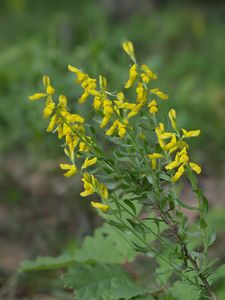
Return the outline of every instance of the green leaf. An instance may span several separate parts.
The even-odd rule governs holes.
[[[204,229],[207,228],[208,225],[206,221],[202,218],[200,220],[200,228]]]
[[[21,263],[19,270],[22,272],[34,271],[41,270],[60,269],[69,267],[70,266],[74,263],[75,263],[75,259],[73,256],[65,255],[66,254],[56,257],[47,257],[49,256],[43,257],[39,257],[34,261],[26,260]]]
[[[218,268],[214,273],[211,278],[213,282],[214,282],[221,279],[225,279],[225,264],[224,264]]]
[[[160,172],[159,177],[164,180],[168,182],[171,182],[171,177],[169,176],[164,172]]]
[[[197,288],[197,287],[181,281],[177,281],[173,286],[174,287],[169,288],[169,291],[175,299],[180,300],[198,300],[200,297],[201,290]]]
[[[90,237],[86,237],[82,245],[81,249],[77,250],[75,254],[75,259],[79,262],[95,261],[101,263],[122,263],[126,261],[131,261],[135,258],[136,254],[132,246],[116,229],[106,224],[104,226],[96,230],[95,231],[94,236]]]
[[[111,225],[112,226],[113,226],[122,231],[127,229],[128,228],[124,225],[120,223],[113,220],[107,220],[107,223]]]
[[[125,200],[124,201],[124,202],[126,205],[130,207],[134,214],[135,216],[136,214],[136,208],[132,201],[127,199]]]
[[[197,207],[191,206],[183,202],[177,198],[175,200],[179,206],[190,210],[199,210],[199,208]]]
[[[122,299],[126,300],[139,295],[146,294],[147,290],[139,286],[134,282],[131,279],[129,275],[121,266],[117,265],[95,264],[97,265],[80,265],[78,264],[72,268],[62,277],[65,287],[68,288],[73,289],[75,293],[76,300],[107,300],[111,299],[115,300]]]
[[[134,249],[139,252],[143,253],[147,253],[150,252],[148,247],[142,246],[141,246],[137,243],[133,241],[132,242],[133,246],[134,244]]]
[[[137,223],[131,219],[129,218],[127,218],[127,220],[132,227],[133,227],[135,231],[143,234],[144,235],[145,235],[145,231],[143,227],[143,225]]]

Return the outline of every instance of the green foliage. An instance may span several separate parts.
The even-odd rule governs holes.
[[[147,290],[135,284],[130,278],[125,270],[120,266],[116,265],[98,264],[92,265],[77,265],[69,270],[63,277],[65,287],[75,290],[75,296],[77,300],[84,300],[88,299],[93,300],[99,300],[110,299],[109,297],[115,300],[122,299],[129,299],[133,297],[138,295],[145,294]]]
[[[81,263],[89,261],[94,261],[100,263],[111,263],[119,264],[123,263],[127,261],[132,261],[136,255],[136,254],[129,242],[124,239],[120,232],[115,229],[107,224],[106,224],[101,228],[97,229],[92,237],[86,237],[80,249],[75,252],[75,260]]]
[[[184,282],[177,281],[173,286],[174,287],[169,288],[169,291],[176,300],[181,300],[179,299],[186,300],[199,300],[201,291],[198,287],[194,287]]]
[[[64,254],[57,257],[39,257],[34,261],[26,260],[22,262],[19,270],[22,272],[36,271],[43,270],[59,269],[66,268],[72,265],[75,261],[74,257],[67,255]]]
[[[199,187],[195,173],[201,174],[201,167],[190,159],[188,139],[200,135],[200,130],[189,131],[181,128],[176,119],[176,110],[170,109],[168,113],[169,123],[163,119],[157,109],[161,107],[161,100],[168,100],[168,95],[151,85],[157,77],[146,65],[137,65],[133,44],[129,41],[124,41],[123,48],[133,62],[129,70],[129,78],[123,87],[126,91],[134,87],[132,91],[116,93],[110,91],[106,78],[100,75],[98,81],[80,69],[69,65],[69,70],[77,76],[76,82],[83,90],[78,102],[93,101],[89,115],[93,114],[94,118],[85,118],[72,110],[65,95],[58,94],[47,75],[43,77],[44,89],[28,97],[32,101],[45,98],[44,117],[50,118],[48,132],[58,133],[58,138],[63,140],[63,148],[69,162],[60,164],[61,169],[65,171],[64,176],[70,177],[80,173],[85,190],[79,194],[84,197],[96,194],[99,198],[98,202],[90,201],[92,205],[106,221],[107,225],[96,231],[92,238],[86,238],[81,248],[76,251],[71,261],[58,258],[51,260],[41,258],[35,263],[26,262],[24,270],[41,269],[59,267],[69,267],[63,277],[65,287],[74,290],[76,299],[91,299],[95,300],[114,299],[129,299],[149,293],[154,297],[165,299],[188,299],[195,300],[205,297],[216,299],[209,280],[213,270],[213,262],[209,259],[208,248],[216,238],[207,226],[208,201]],[[135,258],[138,252],[157,261],[155,286],[141,287],[129,277],[128,272],[124,270],[124,266]],[[178,182],[182,178],[187,178],[196,198],[196,204],[192,207],[180,199],[181,189]],[[183,208],[196,212],[199,218],[191,228]],[[198,236],[196,243],[192,243],[191,237]],[[106,143],[100,142],[105,133]],[[136,93],[135,99],[129,98],[132,93]],[[126,242],[122,240],[121,235],[125,238]]]
[[[223,116],[224,112],[224,93],[223,86],[224,68],[222,63],[225,50],[223,18],[219,3],[217,13],[209,7],[202,10],[194,6],[184,7],[172,7],[168,5],[165,10],[149,11],[144,18],[139,10],[128,18],[123,18],[123,26],[112,17],[108,19],[107,6],[98,5],[89,0],[79,3],[72,1],[61,2],[56,0],[53,7],[51,1],[39,1],[35,3],[27,1],[18,1],[18,9],[13,6],[16,1],[4,1],[8,4],[1,3],[2,20],[0,30],[1,45],[0,72],[1,83],[0,90],[1,101],[0,106],[0,133],[2,137],[0,144],[0,151],[12,151],[16,150],[22,152],[35,153],[41,158],[43,153],[52,157],[57,151],[52,145],[51,138],[45,139],[39,132],[47,125],[39,121],[38,112],[23,100],[37,87],[36,82],[42,73],[54,74],[54,81],[60,88],[62,92],[68,90],[71,98],[77,98],[77,92],[73,92],[67,75],[62,78],[59,74],[65,73],[65,66],[69,62],[73,62],[94,74],[98,73],[99,69],[113,81],[112,91],[118,85],[120,76],[125,81],[126,60],[118,54],[117,50],[122,40],[128,37],[141,46],[136,50],[153,68],[161,73],[161,83],[170,91],[174,101],[174,106],[181,111],[180,118],[182,125],[191,128],[200,125],[204,133],[194,145],[196,155],[209,164],[214,160],[220,161],[224,156],[224,140],[219,132],[224,132]],[[201,144],[209,145],[203,154]],[[17,126],[13,125],[12,120],[17,120]]]

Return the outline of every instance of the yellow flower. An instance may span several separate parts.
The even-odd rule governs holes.
[[[118,133],[121,138],[123,138],[125,136],[126,132],[126,125],[122,124],[124,123],[119,122],[118,127]]]
[[[89,95],[89,94],[86,90],[81,96],[78,101],[79,104],[80,102],[80,104],[85,102],[87,99]]]
[[[114,104],[116,104],[116,108],[123,109],[127,109],[131,110],[137,105],[134,103],[124,102],[125,98],[123,92],[119,92],[118,94],[117,92],[117,99],[119,100],[114,100]]]
[[[82,123],[80,124],[84,123],[85,119],[78,114],[68,114],[66,117],[67,121],[69,122],[73,122]]]
[[[157,113],[158,109],[156,100],[153,100],[149,103],[148,108],[149,106],[149,111],[152,115],[153,114]]]
[[[105,77],[101,75],[99,77],[99,85],[102,90],[105,90],[107,87],[107,81]]]
[[[81,96],[78,101],[80,103],[84,103],[87,99],[90,94],[95,96],[99,95],[99,92],[95,89],[97,88],[96,79],[91,78],[85,73],[77,68],[70,65],[68,65],[68,69],[72,72],[76,74],[77,78],[76,82],[81,85],[81,86],[84,90],[84,92]]]
[[[167,94],[164,93],[157,88],[153,89],[151,89],[150,92],[156,95],[161,99],[163,100],[167,100],[169,98]]]
[[[91,159],[86,158],[84,162],[84,163],[81,168],[84,169],[95,164],[97,161],[97,157],[95,157]]]
[[[175,160],[176,161],[174,161],[170,163],[166,166],[165,167],[166,170],[172,170],[177,167],[181,164],[180,162]]]
[[[153,154],[148,154],[148,157],[151,159],[157,159],[165,157],[161,154],[159,153],[151,153]]]
[[[115,120],[110,128],[106,131],[106,135],[110,136],[116,131],[118,131],[118,135],[122,138],[125,136],[126,132],[126,127],[128,123],[128,121],[126,120],[123,121],[123,123],[118,120]]]
[[[190,162],[189,164],[192,170],[198,174],[202,173],[201,172],[201,168],[198,164]]]
[[[31,101],[35,100],[38,100],[44,97],[46,97],[46,93],[36,93],[34,94],[30,96],[29,95],[29,100],[33,100]]]
[[[89,148],[86,143],[82,142],[80,142],[79,147],[79,152],[88,152],[89,150]]]
[[[163,150],[168,151],[172,149],[175,150],[177,149],[177,145],[175,144],[177,144],[177,140],[175,135],[173,135],[173,138],[172,136],[171,141],[162,147]]]
[[[58,108],[61,110],[66,109],[67,105],[67,100],[66,96],[62,95],[59,96],[59,101]]]
[[[108,211],[109,207],[109,205],[102,204],[98,202],[95,202],[91,201],[91,206],[95,208],[99,209],[103,212],[104,212]]]
[[[145,104],[147,100],[147,92],[145,88],[144,87],[143,83],[140,82],[139,81],[136,89],[137,97],[137,102],[140,103]]]
[[[69,170],[65,173],[64,174],[65,177],[70,177],[76,174],[77,173],[77,169],[75,165],[65,164],[61,163],[60,165],[61,169],[65,170]]]
[[[89,175],[90,174],[84,173],[82,180],[84,184],[84,188],[85,190],[79,194],[83,197],[84,197],[88,196],[94,193],[95,191],[93,184],[91,183],[91,179]]]
[[[133,107],[127,117],[130,118],[138,114],[138,113],[142,108],[144,105],[143,103],[139,103]]]
[[[54,111],[55,103],[53,102],[49,104],[45,107],[45,108],[43,112],[43,116],[44,118],[48,118],[52,113]]]
[[[124,50],[135,63],[135,56],[134,49],[133,45],[131,41],[124,41],[122,45]]]
[[[96,111],[100,109],[102,103],[101,98],[102,97],[96,96],[95,95],[93,102],[93,103],[94,108]]]
[[[56,113],[51,119],[47,129],[47,132],[49,132],[53,131],[54,128],[57,123],[58,119]]]
[[[155,80],[156,78],[157,80],[157,75],[156,75],[151,71],[147,65],[142,65],[141,68],[144,72],[141,75],[142,80],[146,83],[148,84],[151,79]]]
[[[164,156],[162,154],[158,153],[151,153],[153,154],[148,154],[148,158],[151,159],[152,169],[155,170],[156,170],[157,166],[157,159],[163,158]]]
[[[178,151],[175,157],[175,160],[167,165],[165,168],[168,170],[172,170],[182,164],[185,165],[188,163],[189,159],[189,156],[188,158],[186,147],[184,147],[179,153]]]
[[[174,183],[178,181],[183,174],[184,172],[184,167],[182,164],[178,169],[174,176],[173,175],[172,180]]]
[[[106,135],[109,136],[111,136],[117,129],[119,122],[119,120],[115,120],[110,128],[106,131]]]
[[[47,86],[46,90],[47,94],[52,95],[55,93],[55,89],[50,85],[48,86]]]
[[[44,75],[43,78],[43,83],[46,89],[46,93],[49,95],[53,95],[55,93],[55,89],[51,86],[50,78],[48,76]]]
[[[184,129],[182,129],[183,135],[183,137],[187,138],[191,137],[195,137],[199,136],[201,131],[200,130],[188,131]]]
[[[50,98],[46,101],[46,105],[43,112],[43,116],[44,118],[48,118],[53,112],[55,107],[55,104],[52,100],[52,98]]]
[[[104,128],[108,123],[110,120],[111,116],[109,115],[107,116],[105,116],[102,120],[101,125],[100,123],[100,128]]]
[[[127,89],[131,87],[134,83],[138,76],[137,68],[136,64],[133,64],[130,69],[129,72],[129,78],[124,87]]]
[[[108,190],[106,186],[102,183],[97,183],[99,190],[100,194],[104,199],[108,199]]]
[[[73,65],[68,65],[68,67],[69,71],[70,71],[76,74],[77,76],[77,81],[75,81],[79,84],[80,84],[87,78],[87,74],[86,74],[79,69],[75,67],[71,66]]]
[[[171,124],[174,130],[177,130],[176,119],[176,111],[173,109],[170,110],[168,116],[169,114],[169,118],[171,122]]]

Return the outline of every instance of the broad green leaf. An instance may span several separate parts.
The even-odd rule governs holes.
[[[41,270],[60,269],[69,267],[70,266],[75,262],[75,258],[73,256],[65,255],[60,255],[62,256],[54,257],[47,257],[49,256],[43,257],[39,257],[35,260],[34,261],[26,260],[21,263],[20,270],[22,272],[34,271]]]
[[[196,300],[200,299],[200,296],[201,290],[196,287],[185,282],[179,281],[178,281],[172,286],[174,287],[169,288],[169,291],[176,300]]]
[[[104,226],[96,230],[93,237],[86,237],[81,248],[75,252],[75,257],[78,262],[84,262],[92,260],[101,263],[122,263],[126,261],[131,261],[136,257],[136,253],[132,246],[116,229],[106,223]]]
[[[76,300],[105,300],[111,299],[115,300],[122,299],[126,300],[139,295],[146,294],[147,290],[139,286],[134,282],[131,279],[128,274],[121,266],[117,265],[98,264],[94,265],[79,265],[79,264],[67,271],[67,272],[62,278],[66,288],[73,289],[75,294]]]

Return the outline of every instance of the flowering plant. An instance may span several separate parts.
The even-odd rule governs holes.
[[[84,189],[80,194],[83,198],[89,196],[96,197],[90,203],[107,223],[97,230],[93,238],[86,239],[81,249],[70,255],[64,255],[57,258],[46,259],[40,258],[35,262],[24,262],[21,269],[25,271],[36,269],[58,267],[69,268],[63,277],[64,285],[74,290],[76,299],[140,299],[217,299],[211,287],[212,262],[208,259],[208,248],[213,242],[214,237],[208,227],[206,219],[208,208],[208,202],[198,185],[197,175],[201,173],[201,167],[190,159],[188,140],[200,135],[200,130],[187,130],[179,127],[176,121],[176,110],[170,109],[168,113],[168,121],[162,122],[158,116],[161,105],[169,96],[153,85],[158,76],[146,65],[137,63],[133,45],[130,41],[125,41],[122,47],[132,61],[129,71],[129,77],[122,91],[113,92],[109,91],[106,78],[101,76],[96,80],[83,71],[71,65],[67,67],[76,77],[75,83],[81,86],[83,91],[77,103],[82,104],[86,102],[92,111],[93,121],[88,120],[73,110],[73,105],[69,104],[66,96],[60,95],[56,101],[56,92],[48,76],[42,77],[45,91],[34,94],[28,98],[34,102],[42,98],[46,100],[43,116],[50,119],[47,131],[57,133],[68,161],[59,165],[64,172],[64,176],[69,177],[79,174],[82,178]],[[141,285],[131,277],[128,266],[139,253],[158,264],[154,273],[154,285],[149,284]],[[181,199],[181,180],[186,179],[190,184],[197,200],[195,205],[191,206]],[[191,225],[184,210],[193,210],[198,216],[198,221]],[[133,89],[137,92],[134,99],[128,91]]]

